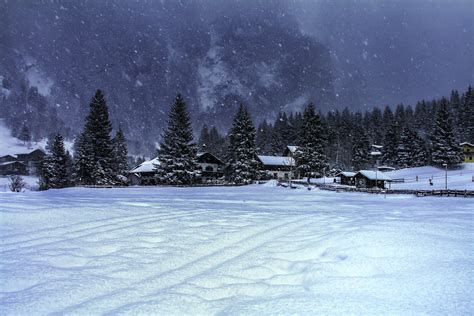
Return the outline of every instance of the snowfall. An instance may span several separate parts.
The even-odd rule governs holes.
[[[469,198],[439,197],[417,197],[410,195],[374,195],[362,193],[346,193],[277,187],[271,183],[239,187],[178,188],[164,187],[143,187],[107,189],[77,188],[39,192],[0,193],[0,315],[60,314],[149,314],[172,315],[193,314],[447,314],[468,315],[474,311],[474,200]]]

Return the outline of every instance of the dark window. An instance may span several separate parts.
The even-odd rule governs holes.
[[[209,172],[213,172],[214,170],[212,166],[206,166],[205,171]]]

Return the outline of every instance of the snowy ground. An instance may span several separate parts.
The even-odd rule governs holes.
[[[245,187],[193,188],[68,189],[18,194],[0,193],[0,315],[57,314],[226,314],[441,314],[468,315],[474,310],[474,231],[473,200],[462,198],[419,198],[409,195],[388,196],[320,191],[294,190],[267,185]]]

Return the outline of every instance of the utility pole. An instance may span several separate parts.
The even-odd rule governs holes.
[[[449,164],[445,163],[443,165],[445,168],[445,190],[449,189],[448,188],[447,183],[447,169],[448,165]]]

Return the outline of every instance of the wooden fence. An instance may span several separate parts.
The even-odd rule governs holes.
[[[440,196],[463,197],[474,197],[474,190],[454,190],[450,189],[446,190],[422,190],[400,189],[378,189],[360,188],[349,186],[337,186],[333,185],[319,184],[311,183],[311,186],[315,186],[323,190],[338,192],[359,192],[375,194],[408,194],[415,195],[419,197],[428,196]],[[303,181],[296,180],[291,182],[294,184],[307,186],[307,182]]]

